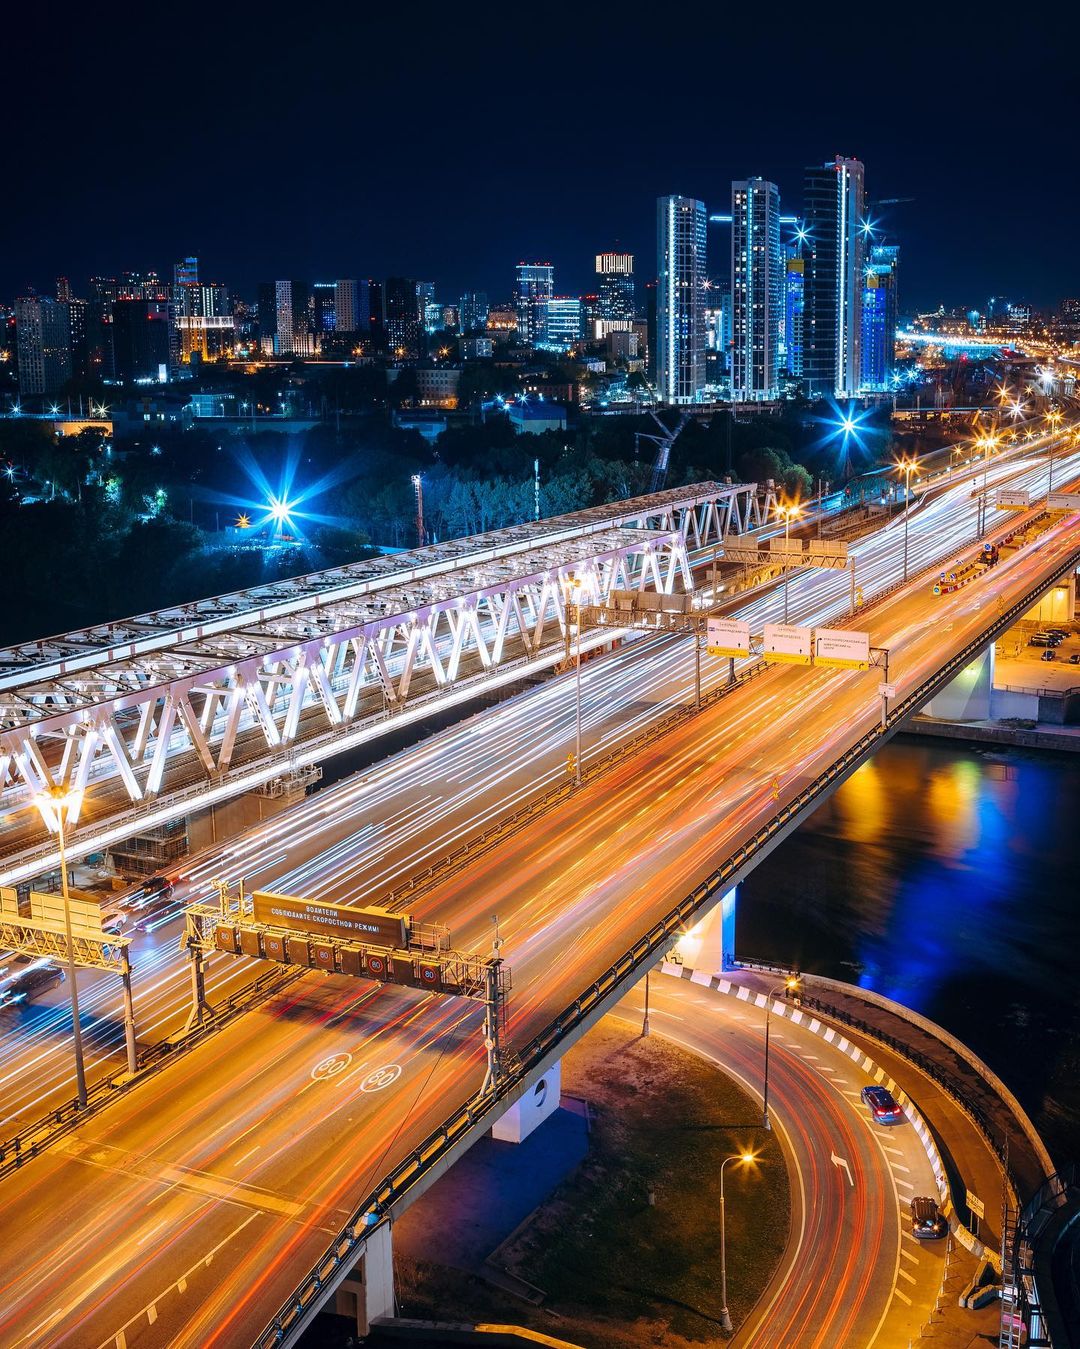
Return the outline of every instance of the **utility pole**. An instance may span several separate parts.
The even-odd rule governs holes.
[[[87,1106],[87,1096],[82,1035],[78,998],[70,901],[65,848],[65,815],[70,803],[62,789],[57,789],[50,795],[56,820],[67,953],[67,970],[73,1022],[73,1032],[78,1102],[80,1107]]]
[[[498,921],[495,917],[495,935],[492,946],[492,954],[485,965],[485,1003],[484,1042],[487,1055],[487,1068],[480,1094],[482,1098],[496,1091],[502,1074],[500,1027],[502,1012],[501,950],[502,940],[498,935]]]
[[[537,457],[534,461],[534,520],[540,521],[540,462]]]

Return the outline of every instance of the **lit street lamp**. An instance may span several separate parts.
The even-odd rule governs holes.
[[[788,589],[789,573],[790,569],[788,548],[790,535],[790,527],[791,519],[799,516],[801,509],[797,502],[788,504],[777,504],[775,508],[777,514],[785,520],[784,578],[784,623],[788,624],[789,614]]]
[[[78,1104],[82,1107],[86,1107],[87,1099],[82,1037],[76,979],[70,902],[65,849],[65,819],[69,811],[77,809],[81,794],[61,787],[54,787],[35,799],[47,828],[57,835],[67,952],[67,973],[72,1013]]]
[[[721,1295],[722,1305],[720,1317],[721,1329],[726,1334],[731,1334],[733,1327],[727,1304],[726,1261],[726,1221],[724,1187],[724,1170],[728,1163],[733,1161],[740,1164],[751,1165],[757,1160],[755,1154],[748,1152],[730,1155],[721,1162],[720,1171],[720,1221],[721,1243]]]
[[[575,748],[573,769],[575,786],[581,785],[581,618],[581,583],[575,578],[567,578],[566,605],[568,611],[573,606],[576,637],[575,646]],[[569,624],[569,612],[567,612],[567,621]]]
[[[908,577],[908,532],[910,509],[910,484],[912,475],[918,471],[918,460],[905,458],[898,462],[897,470],[905,479],[904,539],[903,560],[903,580],[906,584]]]
[[[767,1130],[771,1130],[768,1101],[770,1028],[771,1010],[773,999],[780,990],[797,988],[799,981],[799,976],[790,976],[770,990],[766,1003],[765,1037],[763,1102],[763,1127]]]

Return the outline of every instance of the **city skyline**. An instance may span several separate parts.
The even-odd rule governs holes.
[[[750,24],[703,25],[701,41],[724,70],[725,98],[718,108],[707,72],[684,80],[665,60],[681,43],[678,33],[660,31],[648,67],[642,65],[633,33],[612,34],[578,17],[571,44],[553,31],[531,55],[513,54],[522,67],[559,55],[546,97],[505,99],[498,78],[513,50],[497,28],[475,44],[471,32],[422,21],[408,35],[411,68],[423,72],[402,100],[396,71],[368,62],[361,81],[321,79],[331,35],[345,53],[407,40],[394,18],[329,20],[316,15],[286,43],[273,21],[250,32],[239,18],[222,17],[215,35],[220,77],[201,111],[168,94],[146,54],[169,40],[167,18],[140,14],[138,22],[102,30],[78,15],[56,33],[23,16],[16,47],[47,52],[66,99],[43,99],[35,62],[13,63],[9,107],[33,110],[34,136],[15,137],[8,154],[8,180],[19,186],[5,212],[0,294],[8,302],[32,285],[49,294],[56,270],[76,278],[168,265],[192,253],[237,293],[252,297],[259,281],[277,277],[427,276],[442,297],[476,289],[504,299],[513,265],[522,258],[548,258],[570,294],[587,289],[594,253],[613,247],[648,258],[655,198],[677,192],[725,210],[731,182],[758,174],[779,186],[782,204],[799,200],[805,168],[835,154],[861,159],[871,172],[869,199],[912,198],[881,210],[883,229],[905,243],[905,295],[915,308],[977,303],[996,293],[1017,295],[1042,308],[1080,289],[1080,266],[1060,244],[1060,221],[1069,218],[1079,189],[1057,166],[1054,144],[1021,114],[999,112],[993,98],[1010,71],[1034,60],[1041,75],[1039,125],[1052,125],[1071,110],[1071,84],[1035,35],[1018,34],[1006,56],[993,34],[968,33],[946,15],[938,51],[954,25],[964,61],[925,102],[916,102],[917,39],[892,35],[889,54],[865,60],[868,37],[855,26],[832,34],[828,58],[809,66],[797,31],[768,39]],[[65,172],[71,106],[92,110],[85,134],[95,167]],[[752,123],[727,121],[760,77],[773,88]],[[266,94],[287,51],[294,80],[289,108],[277,110]],[[989,69],[984,103],[964,104],[972,69]],[[1019,183],[1037,177],[1042,185],[1039,212],[1027,212]],[[679,134],[672,135],[668,99],[680,99]]]

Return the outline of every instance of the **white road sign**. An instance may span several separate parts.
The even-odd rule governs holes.
[[[812,629],[784,624],[766,624],[764,628],[763,653],[767,662],[782,662],[810,664],[812,659]]]
[[[1052,493],[1047,496],[1047,510],[1080,510],[1080,494],[1072,493]]]
[[[1030,491],[1022,489],[998,489],[996,493],[996,507],[1001,508],[1027,508],[1030,504]]]
[[[733,657],[750,655],[750,625],[744,622],[710,616],[707,620],[707,637],[706,648],[709,655]]]
[[[815,664],[840,668],[865,670],[869,668],[869,633],[850,630],[816,629],[814,635]]]
[[[983,1201],[975,1195],[970,1190],[966,1190],[966,1203],[968,1208],[972,1214],[981,1220],[985,1218],[985,1207]]]
[[[882,683],[880,686],[880,694],[883,699],[894,699],[897,695],[897,685],[893,683]]]

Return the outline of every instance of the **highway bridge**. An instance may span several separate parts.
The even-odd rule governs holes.
[[[902,585],[897,523],[857,544],[870,609],[864,618],[875,646],[889,648],[897,699],[883,728],[877,673],[771,666],[721,692],[727,670],[707,672],[702,710],[684,711],[693,657],[684,639],[642,638],[581,672],[590,771],[581,790],[563,794],[524,827],[412,893],[407,907],[417,920],[446,923],[461,949],[487,952],[495,913],[514,980],[508,1027],[508,1071],[497,1095],[476,1104],[484,1066],[475,1005],[392,987],[306,973],[6,1181],[1,1339],[6,1343],[247,1344],[264,1324],[267,1344],[293,1337],[319,1304],[386,1239],[385,1219],[413,1197],[667,949],[674,934],[721,896],[810,809],[1040,591],[1077,564],[1076,516],[1052,525],[1036,549],[1018,552],[962,592],[933,598],[925,573]],[[472,836],[553,780],[565,756],[573,710],[565,678],[518,699],[354,782],[313,798],[195,869],[191,898],[206,898],[217,870],[274,888],[348,901],[384,899],[451,842]],[[922,503],[910,520],[912,568],[928,568],[969,549],[977,510],[967,483]],[[795,621],[820,625],[847,613],[846,579],[823,571],[792,577],[789,596]],[[54,1072],[61,1049],[38,1039],[3,1048],[10,1085]],[[152,960],[154,1019],[167,1022],[183,977],[161,947]],[[778,615],[778,594],[749,597],[744,612],[755,626]],[[1080,474],[1080,457],[1061,455],[1055,467],[1061,485]],[[1014,480],[1037,489],[1042,467],[1017,465]],[[108,1037],[109,996],[103,988],[94,1015]],[[330,1075],[319,1065],[348,1054],[346,1070]],[[632,753],[600,759],[647,731]]]

